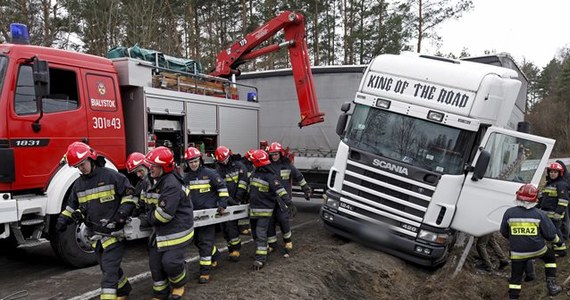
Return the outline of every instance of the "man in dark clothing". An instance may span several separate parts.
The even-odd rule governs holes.
[[[78,168],[81,173],[80,177],[75,180],[68,200],[67,207],[61,212],[56,224],[56,229],[61,232],[66,231],[69,224],[74,223],[84,223],[88,228],[88,234],[102,272],[101,289],[100,299],[126,299],[131,290],[129,282],[120,265],[124,254],[125,248],[123,237],[119,233],[136,205],[136,200],[132,197],[134,190],[126,177],[114,170],[104,167],[105,163],[104,157],[99,156],[87,143],[75,142],[68,147],[65,157],[69,166]]]
[[[280,180],[269,167],[270,163],[268,154],[262,150],[256,150],[253,154],[252,160],[256,168],[250,179],[250,186],[249,190],[250,202],[250,218],[253,236],[256,244],[255,260],[253,264],[254,270],[258,270],[265,266],[267,262],[268,246],[268,231],[272,215],[275,208],[287,211],[287,206],[292,205],[292,202],[282,185]]]
[[[549,165],[546,172],[548,172],[546,185],[542,190],[538,205],[540,209],[546,212],[547,216],[551,219],[558,231],[560,241],[554,245],[554,250],[557,256],[566,256],[567,247],[561,231],[562,221],[566,215],[569,199],[568,191],[569,187],[566,181],[563,177],[564,173],[563,168],[560,164],[555,162]]]
[[[280,177],[281,183],[288,193],[289,198],[292,198],[292,181],[298,184],[302,189],[305,195],[305,200],[310,200],[311,194],[311,190],[300,171],[294,167],[289,159],[284,156],[284,151],[280,143],[275,142],[270,145],[268,150],[271,161],[270,167],[274,173]],[[277,243],[276,226],[279,225],[282,233],[284,243],[285,257],[289,257],[290,253],[293,249],[292,236],[289,220],[290,217],[294,217],[288,211],[284,211],[280,209],[275,209],[269,229],[268,236],[269,248],[271,252],[275,248]],[[291,205],[292,212],[296,211],[295,205]]]
[[[541,258],[545,264],[545,274],[549,295],[554,296],[560,293],[562,288],[556,284],[556,259],[553,251],[544,240],[555,243],[559,241],[558,231],[550,220],[543,211],[535,208],[538,192],[537,188],[530,184],[525,184],[519,188],[516,194],[516,202],[517,206],[509,208],[503,216],[500,228],[500,233],[509,240],[510,246],[511,270],[511,276],[509,280],[509,295],[510,299],[519,299],[522,286],[523,273],[527,265],[527,261],[536,258]]]
[[[182,299],[185,290],[184,286],[188,281],[186,270],[185,254],[188,250],[187,246],[191,243],[194,235],[192,202],[184,191],[182,178],[175,171],[175,165],[173,153],[167,147],[161,146],[152,150],[146,155],[145,160],[150,166],[150,176],[154,182],[147,190],[141,193],[141,200],[145,202],[148,222],[153,226],[153,233],[149,239],[149,262],[153,283],[153,299]]]
[[[226,184],[219,174],[214,169],[205,168],[203,165],[201,152],[195,147],[189,147],[185,152],[184,156],[186,173],[184,178],[188,191],[192,199],[193,205],[195,210],[217,208],[219,213],[223,214],[228,202],[231,202]],[[204,284],[209,282],[210,276],[210,269],[216,267],[220,254],[215,245],[215,224],[196,228],[196,238],[195,243],[199,250],[200,259],[199,263],[200,267],[200,272],[199,283]]]
[[[135,173],[137,177],[137,181],[135,187],[133,198],[136,199],[138,204],[133,215],[145,220],[146,224],[146,213],[144,203],[140,202],[140,197],[141,193],[146,191],[151,185],[151,179],[149,175],[149,165],[145,161],[145,155],[139,152],[132,152],[127,158],[126,167],[128,174]]]
[[[566,212],[562,221],[561,227],[562,237],[566,241],[570,239],[570,215],[567,207]],[[570,174],[568,171],[567,167],[564,163],[564,162],[560,160],[556,160],[556,163],[560,164],[562,166],[563,170],[563,178],[566,182],[569,187],[570,187]]]
[[[233,157],[231,150],[224,146],[220,146],[215,150],[216,165],[216,169],[225,182],[229,193],[229,205],[238,205],[245,202],[249,181],[246,169],[244,165]],[[221,224],[225,239],[227,241],[229,256],[232,261],[238,261],[240,256],[241,243],[240,234],[238,227],[238,220],[232,220]]]

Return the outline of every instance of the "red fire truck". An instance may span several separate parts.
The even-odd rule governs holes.
[[[85,141],[107,159],[107,166],[123,171],[127,154],[134,151],[144,152],[156,145],[168,145],[173,151],[178,162],[188,145],[202,145],[206,152],[213,151],[217,145],[227,145],[240,154],[258,145],[259,104],[252,101],[240,101],[237,96],[255,88],[240,86],[227,78],[239,73],[238,66],[248,60],[283,47],[288,47],[293,69],[299,71],[295,77],[301,115],[300,127],[323,121],[323,114],[318,110],[307,53],[303,16],[294,12],[284,12],[223,51],[218,57],[216,71],[209,75],[202,75],[174,73],[143,61],[129,58],[109,59],[86,54],[25,44],[15,28],[13,44],[0,44],[0,243],[12,246],[30,246],[49,240],[55,252],[65,263],[78,267],[95,264],[95,257],[86,239],[84,225],[60,233],[53,229],[54,222],[64,206],[72,184],[79,175],[78,171],[60,162],[69,144],[75,141]],[[216,216],[213,210],[195,211],[196,227],[247,216],[247,205],[228,210],[227,216]],[[126,239],[142,238],[148,235],[136,217],[125,229]],[[259,49],[253,49],[281,29],[285,31],[286,43]]]

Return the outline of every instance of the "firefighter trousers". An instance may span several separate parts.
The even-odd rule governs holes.
[[[238,226],[238,220],[233,220],[221,224],[222,226],[223,234],[224,238],[227,242],[228,246],[228,252],[230,253],[235,251],[239,251],[241,249],[241,245],[240,232]]]
[[[514,258],[511,262],[511,276],[509,280],[509,293],[510,299],[519,299],[520,294],[522,286],[523,276],[526,271],[527,273],[527,262],[531,259],[514,260]],[[545,278],[552,278],[556,277],[556,260],[554,251],[549,247],[548,250],[545,254],[540,257],[544,261],[545,267]]]
[[[264,265],[267,261],[268,247],[268,231],[271,220],[271,217],[256,217],[250,219],[250,222],[252,230],[253,237],[255,241],[256,245],[255,260],[263,263]]]
[[[188,251],[187,247],[181,247],[160,251],[155,245],[149,246],[149,265],[153,282],[153,297],[160,299],[167,299],[172,288],[178,288],[184,286],[188,280],[186,273],[185,253]]]
[[[213,262],[217,261],[220,255],[220,254],[215,245],[215,229],[216,225],[210,225],[206,226],[195,228],[195,237],[194,241],[196,246],[198,247],[200,259],[199,261],[200,269],[200,275],[209,275]]]
[[[132,288],[126,276],[120,266],[125,250],[124,242],[118,241],[108,246],[104,247],[100,240],[95,245],[95,251],[98,263],[102,272],[101,287],[101,299],[111,299],[117,296],[127,296],[130,292]]]
[[[289,215],[287,210],[283,210],[277,205],[273,211],[273,214],[270,221],[267,236],[268,234],[268,242],[270,246],[276,243],[277,241],[276,229],[279,225],[282,234],[284,243],[291,242],[291,238],[292,234],[289,219]]]

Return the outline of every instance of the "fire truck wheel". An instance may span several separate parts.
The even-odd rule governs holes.
[[[58,257],[65,263],[71,266],[79,268],[95,265],[97,262],[95,254],[85,237],[85,224],[80,225],[70,224],[64,232],[60,232],[56,230],[52,230],[50,241],[52,248]]]

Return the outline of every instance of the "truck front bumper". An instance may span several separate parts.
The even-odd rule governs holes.
[[[320,210],[320,217],[323,221],[325,229],[331,232],[362,244],[368,247],[379,250],[411,262],[424,266],[434,267],[443,264],[446,260],[449,252],[448,245],[442,246],[433,245],[398,235],[389,230],[379,230],[376,228],[373,232],[369,229],[362,229],[367,227],[366,222],[339,214],[335,209],[331,208],[324,204]],[[339,195],[328,190],[326,196],[340,199]]]

